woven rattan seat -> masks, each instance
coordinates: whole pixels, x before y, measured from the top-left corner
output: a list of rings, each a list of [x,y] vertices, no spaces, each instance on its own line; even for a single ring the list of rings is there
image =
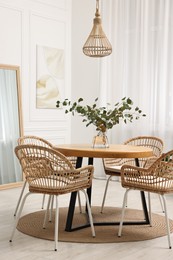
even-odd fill
[[[124,165],[121,170],[121,181],[122,187],[126,188],[126,191],[124,197],[122,212],[122,216],[119,228],[118,236],[121,236],[124,216],[125,210],[125,206],[128,192],[133,189],[151,193],[155,193],[160,195],[163,201],[167,231],[169,248],[171,248],[170,231],[169,223],[166,204],[166,200],[164,195],[169,193],[173,193],[173,149],[167,153],[161,156],[148,168],[144,168],[132,166]]]
[[[20,145],[15,148],[15,152],[18,159],[20,163],[27,182],[29,186],[29,191],[23,198],[13,231],[11,237],[10,241],[12,241],[18,221],[20,217],[23,207],[27,197],[31,194],[36,193],[46,194],[54,196],[56,199],[55,228],[55,251],[57,250],[58,232],[58,196],[69,193],[81,191],[85,194],[88,212],[93,238],[95,235],[90,207],[89,203],[88,196],[85,190],[91,186],[94,168],[91,165],[76,169],[75,169],[70,161],[65,156],[51,148],[41,146],[33,145],[27,144],[29,145]],[[45,213],[45,219],[46,221],[47,216]],[[43,226],[45,228],[45,221]]]
[[[143,146],[151,148],[153,151],[153,157],[145,158],[138,158],[140,167],[144,167],[146,168],[148,167],[162,154],[163,150],[163,141],[159,138],[152,136],[139,136],[137,137],[131,138],[124,142],[124,144],[129,145],[139,146]],[[109,181],[110,181],[112,177],[116,176],[120,177],[121,173],[121,167],[126,164],[136,166],[135,159],[127,158],[119,158],[121,159],[113,158],[104,158],[103,160],[103,164],[105,172],[105,173],[108,177],[105,189],[101,208],[101,212],[103,212],[104,205],[108,187]]]

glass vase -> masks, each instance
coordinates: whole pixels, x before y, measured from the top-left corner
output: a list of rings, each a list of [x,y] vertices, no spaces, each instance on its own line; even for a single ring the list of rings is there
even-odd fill
[[[101,132],[101,131],[95,136],[94,136],[92,144],[93,149],[94,148],[108,148],[109,146],[108,139],[106,133],[107,132]]]

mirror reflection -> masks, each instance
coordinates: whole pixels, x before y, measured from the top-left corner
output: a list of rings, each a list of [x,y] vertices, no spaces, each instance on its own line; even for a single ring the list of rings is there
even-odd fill
[[[0,65],[0,188],[6,187],[10,184],[14,184],[22,181],[22,175],[20,167],[15,157],[14,148],[17,144],[17,140],[22,134],[22,130],[21,99],[20,82],[19,75],[20,77],[19,67],[17,66],[4,65]]]

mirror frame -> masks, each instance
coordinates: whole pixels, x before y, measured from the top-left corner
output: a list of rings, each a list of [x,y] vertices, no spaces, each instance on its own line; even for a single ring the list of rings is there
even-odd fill
[[[17,71],[16,72],[16,85],[17,89],[18,105],[19,124],[19,137],[23,136],[23,123],[22,106],[22,94],[21,90],[20,75],[20,67],[16,65],[0,64],[0,69],[9,70]],[[11,188],[17,187],[22,185],[23,183],[23,181],[19,182],[17,182],[4,184],[0,184],[0,190]]]

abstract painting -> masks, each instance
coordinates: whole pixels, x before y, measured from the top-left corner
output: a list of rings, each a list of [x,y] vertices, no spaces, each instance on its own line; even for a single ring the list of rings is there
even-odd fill
[[[37,68],[36,83],[36,107],[40,109],[45,108],[56,108],[56,101],[60,99],[61,98],[61,94],[64,88],[64,50],[50,47],[42,46],[37,46],[36,64]]]

